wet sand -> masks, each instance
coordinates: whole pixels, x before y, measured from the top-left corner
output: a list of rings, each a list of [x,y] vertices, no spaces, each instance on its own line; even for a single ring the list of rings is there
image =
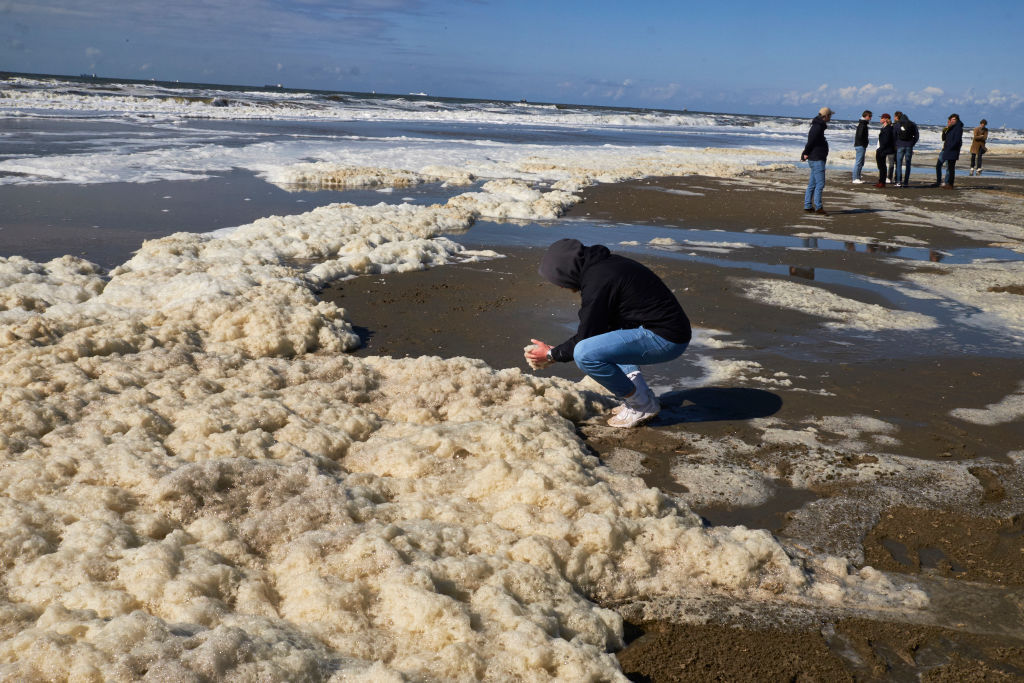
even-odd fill
[[[722,383],[702,384],[693,346],[681,360],[653,371],[652,384],[672,387],[660,395],[664,411],[647,427],[626,431],[608,428],[598,416],[577,426],[586,443],[612,467],[628,469],[689,504],[710,523],[766,528],[796,547],[840,556],[929,585],[934,605],[922,619],[710,603],[698,611],[673,611],[659,604],[617,606],[627,619],[629,643],[617,656],[631,680],[1021,680],[1024,676],[1024,494],[1021,471],[1008,456],[1024,447],[1024,427],[1018,420],[984,427],[953,418],[951,409],[995,404],[1019,389],[1022,348],[979,340],[879,333],[840,335],[824,327],[819,317],[767,305],[743,295],[744,278],[807,279],[831,272],[851,273],[896,283],[908,273],[931,267],[925,259],[896,258],[891,243],[914,244],[939,258],[955,250],[991,247],[1000,240],[969,233],[969,217],[1024,225],[1024,179],[960,175],[954,192],[928,187],[934,177],[923,154],[911,187],[884,189],[850,185],[848,172],[830,172],[824,198],[830,217],[808,216],[801,211],[806,172],[798,169],[729,180],[696,177],[652,179],[590,188],[562,225],[601,223],[760,232],[798,237],[816,233],[848,236],[848,249],[760,250],[758,262],[779,267],[768,274],[748,268],[734,252],[703,260],[640,255],[677,293],[696,328],[724,331],[743,346],[716,351],[719,356],[756,363],[760,370]],[[499,247],[506,258],[398,275],[359,278],[332,286],[321,294],[344,307],[365,342],[360,355],[477,357],[496,367],[521,366],[521,348],[533,337],[557,343],[570,333],[576,318],[576,297],[543,282],[535,270],[543,247]],[[978,483],[970,496],[944,496],[942,481],[891,484],[922,488],[898,495],[876,481],[860,484],[844,479],[800,489],[786,482],[807,459],[834,457],[854,472],[882,452],[926,463],[963,464]],[[722,465],[770,474],[777,484],[769,501],[741,507],[711,496],[694,502],[685,480],[671,471],[680,463],[699,464],[705,456],[699,444],[743,444],[722,456]],[[846,438],[822,428],[821,416],[867,416],[896,426],[889,439],[875,443],[860,435]],[[779,429],[814,431],[818,440],[810,445],[766,440],[764,419]],[[880,294],[839,281],[815,283],[867,305],[885,302]],[[944,226],[897,220],[922,204],[945,221]],[[1024,162],[986,158],[986,163],[1019,173]],[[552,371],[578,380],[578,369],[565,363]]]

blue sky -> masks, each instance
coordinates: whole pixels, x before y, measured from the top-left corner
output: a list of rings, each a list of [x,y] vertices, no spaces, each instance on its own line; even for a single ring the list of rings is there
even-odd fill
[[[984,116],[992,127],[1024,127],[1024,0],[975,0],[972,4],[910,1],[867,2],[629,1],[345,0],[0,0],[0,70],[78,75],[87,72],[110,77],[260,85],[279,82],[288,87],[399,93],[426,92],[432,95],[809,116],[826,104],[842,119],[856,119],[866,107],[879,113],[901,109],[920,123],[941,123],[954,110],[971,126]]]

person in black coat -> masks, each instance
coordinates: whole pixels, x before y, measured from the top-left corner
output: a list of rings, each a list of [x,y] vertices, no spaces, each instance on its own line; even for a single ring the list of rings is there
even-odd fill
[[[859,184],[863,183],[861,176],[862,169],[864,165],[869,138],[869,129],[868,125],[871,120],[873,113],[869,110],[865,110],[858,124],[855,134],[854,146],[855,150],[855,162],[853,170],[853,184]]]
[[[874,187],[881,188],[886,187],[887,169],[887,160],[889,156],[895,154],[895,132],[891,123],[891,119],[889,113],[883,113],[880,120],[881,124],[878,137],[878,147],[876,151],[876,162],[879,172],[879,179]]]
[[[534,338],[523,353],[531,367],[538,369],[553,363],[574,360],[580,369],[625,402],[607,423],[617,427],[635,427],[653,418],[661,410],[658,401],[647,385],[637,366],[666,362],[675,359],[684,352],[691,338],[690,322],[674,294],[655,273],[637,261],[612,253],[603,245],[586,246],[576,239],[561,239],[552,244],[543,257],[539,273],[552,283],[581,294],[578,331],[560,345],[552,346]]]
[[[955,164],[958,159],[962,144],[963,124],[960,120],[958,114],[952,113],[949,117],[942,134],[943,146],[936,165],[936,187],[940,186],[944,189],[953,189],[955,177]],[[946,172],[945,183],[942,183],[942,165],[946,163]]]

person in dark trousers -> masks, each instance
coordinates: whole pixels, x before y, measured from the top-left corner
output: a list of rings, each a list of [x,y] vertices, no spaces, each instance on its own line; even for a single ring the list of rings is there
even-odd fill
[[[954,113],[949,116],[947,124],[942,133],[943,147],[939,155],[936,167],[936,181],[935,186],[945,189],[953,189],[955,178],[955,164],[958,159],[962,144],[963,124],[960,120],[958,114]],[[943,164],[947,165],[946,170],[945,182],[943,184],[942,171]]]
[[[672,292],[655,273],[637,261],[613,253],[603,245],[586,246],[576,239],[561,239],[550,245],[542,260],[539,273],[553,284],[580,293],[579,328],[569,339],[554,347],[534,338],[523,353],[532,368],[538,369],[556,362],[574,361],[581,370],[623,401],[608,421],[611,426],[629,428],[642,424],[659,414],[660,405],[637,366],[667,362],[681,356],[691,340],[691,326],[685,312]]]
[[[810,169],[810,175],[804,198],[804,211],[828,216],[822,205],[822,196],[825,183],[825,169],[829,148],[825,135],[826,126],[835,112],[828,107],[821,107],[818,115],[812,120],[807,141],[800,160],[808,162]]]
[[[894,128],[891,124],[891,119],[889,113],[883,113],[880,120],[881,126],[878,136],[878,147],[876,151],[876,162],[879,173],[879,179],[875,186],[877,188],[885,188],[887,175],[887,159],[895,153],[895,141]]]
[[[919,133],[917,125],[902,112],[896,110],[894,123],[895,133],[896,160],[895,183],[896,187],[909,186],[913,150],[919,139]]]
[[[855,184],[860,184],[864,182],[862,179],[861,174],[865,161],[866,151],[868,145],[869,135],[869,130],[868,125],[871,120],[873,113],[869,110],[865,110],[858,124],[855,134],[854,146],[855,152],[855,162],[853,170],[853,177],[852,182]]]
[[[987,151],[986,146],[988,136],[987,121],[981,118],[979,126],[973,129],[973,133],[972,142],[970,150],[971,156],[971,168],[970,175],[981,175],[982,171],[982,160],[983,154]]]

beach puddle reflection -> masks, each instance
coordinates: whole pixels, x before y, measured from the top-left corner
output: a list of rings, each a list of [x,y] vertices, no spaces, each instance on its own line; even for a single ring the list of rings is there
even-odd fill
[[[756,256],[764,255],[764,249],[857,253],[908,261],[956,264],[970,263],[981,259],[1018,262],[1024,261],[1024,253],[997,247],[981,247],[950,250],[934,250],[925,245],[911,245],[870,241],[853,241],[830,237],[782,235],[768,233],[694,229],[637,224],[601,223],[586,220],[564,219],[549,224],[523,223],[511,227],[508,223],[480,220],[460,241],[474,245],[541,247],[563,237],[575,237],[586,243],[602,243],[629,251],[646,251],[667,253],[690,257],[710,254]]]

